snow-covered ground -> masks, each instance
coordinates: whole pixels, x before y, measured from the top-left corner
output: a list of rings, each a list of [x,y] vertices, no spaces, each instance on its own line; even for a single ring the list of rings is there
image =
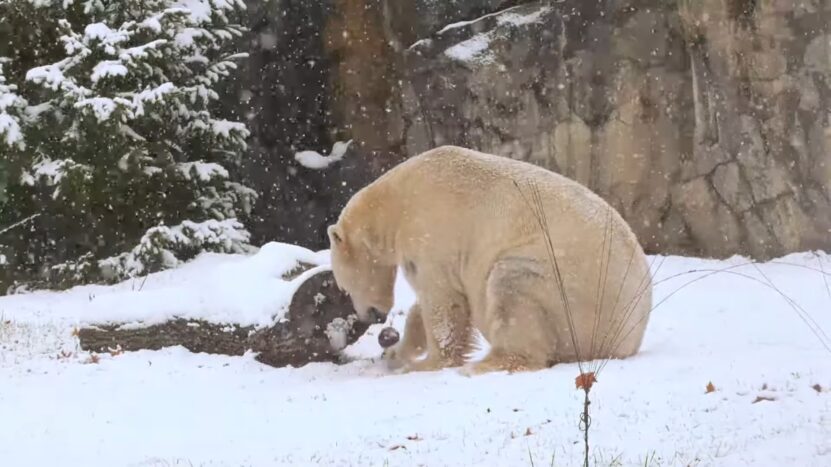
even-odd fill
[[[454,370],[392,376],[373,358],[380,354],[374,327],[347,352],[358,360],[346,365],[313,364],[300,368],[270,368],[251,358],[193,354],[179,348],[101,356],[97,363],[78,349],[71,330],[80,322],[100,319],[155,320],[174,313],[220,320],[232,315],[250,323],[266,324],[294,287],[278,278],[299,259],[325,267],[326,255],[272,243],[252,257],[206,254],[178,269],[110,287],[80,287],[64,293],[38,293],[0,298],[0,466],[273,466],[277,465],[478,466],[582,465],[582,436],[578,426],[583,394],[575,389],[576,365],[561,365],[545,371],[515,375],[493,374],[468,378]],[[592,391],[591,446],[594,465],[831,466],[831,354],[808,323],[831,335],[831,294],[818,268],[831,272],[831,257],[804,253],[756,266],[739,266],[688,285],[656,308],[640,355],[605,365]],[[657,281],[685,271],[722,268],[745,263],[741,258],[721,262],[675,257],[653,258]],[[680,286],[706,274],[698,271],[656,285],[656,303]],[[397,287],[396,310],[405,310],[414,297],[403,281]],[[769,280],[804,310],[811,320],[803,319],[776,290],[757,282]],[[395,327],[403,327],[404,315],[396,312],[390,318]],[[711,381],[716,391],[705,390]]]

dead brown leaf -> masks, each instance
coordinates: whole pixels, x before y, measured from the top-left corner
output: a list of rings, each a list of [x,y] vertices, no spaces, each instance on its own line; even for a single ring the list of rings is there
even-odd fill
[[[816,384],[812,386],[812,390],[813,388],[817,393],[821,393],[823,390],[822,386],[818,384]]]
[[[91,353],[86,363],[89,364],[95,364],[99,363],[100,359],[100,358],[97,354],[93,353]]]
[[[526,430],[525,435],[526,436],[530,436],[534,434],[529,426]]]
[[[706,386],[706,393],[710,393],[715,392],[716,389],[713,383],[710,380]]]
[[[400,449],[406,449],[406,446],[398,444],[392,446],[387,450],[392,451],[394,451]]]
[[[586,373],[582,373],[577,377],[575,379],[575,384],[577,389],[582,389],[585,391],[589,391],[594,383],[597,382],[594,372],[590,372]]]
[[[755,400],[751,403],[755,404],[762,401],[774,401],[777,399],[776,398],[768,396],[763,396],[759,395],[761,396],[757,396]]]
[[[413,435],[407,436],[407,439],[410,441],[420,441],[423,439],[421,438],[420,438],[418,434]]]

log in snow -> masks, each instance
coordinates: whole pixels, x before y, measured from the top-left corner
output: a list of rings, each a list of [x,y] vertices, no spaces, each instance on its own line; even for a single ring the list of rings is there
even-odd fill
[[[86,326],[78,331],[81,348],[88,351],[105,352],[120,348],[124,351],[151,350],[180,345],[193,352],[199,352],[240,356],[249,350],[258,354],[256,360],[269,365],[279,367],[291,365],[297,367],[312,362],[339,362],[341,350],[356,341],[367,329],[368,325],[357,321],[349,296],[337,289],[331,271],[324,270],[308,277],[294,293],[284,319],[269,327],[244,326],[232,323],[211,323],[206,321],[180,318],[157,324],[141,327],[113,323]],[[293,278],[311,265],[303,265],[301,270],[292,271]]]

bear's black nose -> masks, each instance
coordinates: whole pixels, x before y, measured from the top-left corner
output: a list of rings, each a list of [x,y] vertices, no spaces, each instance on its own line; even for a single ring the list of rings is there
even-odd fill
[[[369,321],[373,324],[377,324],[385,322],[385,317],[378,309],[374,307],[370,307],[368,310]]]

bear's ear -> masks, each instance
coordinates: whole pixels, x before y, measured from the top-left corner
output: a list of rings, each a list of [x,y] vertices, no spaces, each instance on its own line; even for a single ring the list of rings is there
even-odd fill
[[[327,230],[331,242],[340,244],[343,241],[342,236],[338,229],[336,225],[330,225]]]

